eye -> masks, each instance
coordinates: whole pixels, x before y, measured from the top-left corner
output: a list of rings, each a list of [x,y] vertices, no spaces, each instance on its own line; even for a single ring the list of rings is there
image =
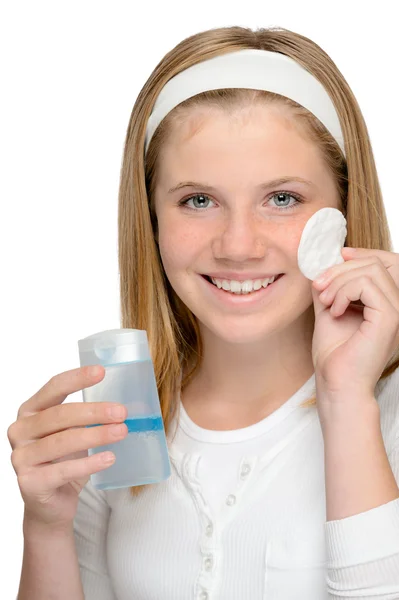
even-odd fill
[[[275,193],[271,195],[270,200],[274,200],[276,197],[280,203],[280,201],[284,202],[286,197],[294,199],[295,202],[291,205],[285,206],[277,205],[277,208],[279,208],[283,210],[289,210],[296,207],[298,204],[303,203],[303,201],[299,195],[288,192],[282,191]]]
[[[269,195],[267,199],[271,200],[277,197],[279,202],[284,202],[286,197],[294,200],[293,204],[286,206],[276,205],[272,207],[279,211],[288,210],[292,210],[298,205],[304,202],[300,196],[296,194],[284,191],[278,191],[280,192],[275,192]],[[214,202],[207,195],[203,194],[196,194],[184,199],[179,201],[178,204],[180,206],[185,206],[188,210],[200,211],[208,201]],[[188,206],[188,202],[192,201],[199,203],[199,207],[193,206],[195,207]],[[207,209],[206,205],[204,209]]]
[[[200,207],[204,208],[203,202],[210,199],[209,197],[203,194],[196,194],[186,199],[179,201],[179,206],[183,205],[194,210],[198,210],[198,208],[196,207],[189,207],[187,203],[192,200],[198,200],[198,198],[200,203],[201,201]]]

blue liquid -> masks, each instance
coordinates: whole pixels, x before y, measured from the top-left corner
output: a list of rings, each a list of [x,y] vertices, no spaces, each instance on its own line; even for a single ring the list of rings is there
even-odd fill
[[[129,433],[131,432],[154,431],[162,430],[164,428],[163,421],[161,416],[150,416],[148,417],[142,417],[131,419],[127,419],[123,422],[127,425]]]
[[[143,417],[139,417],[126,419],[124,422],[127,425],[129,433],[133,433],[149,431],[159,431],[164,429],[163,421],[161,416],[147,416]],[[87,425],[87,427],[94,427],[102,424],[94,424],[92,425]]]

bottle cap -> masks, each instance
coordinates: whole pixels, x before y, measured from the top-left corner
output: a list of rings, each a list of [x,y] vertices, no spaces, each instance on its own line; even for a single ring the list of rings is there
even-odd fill
[[[80,364],[81,367],[91,365],[99,364],[105,367],[120,364],[138,361],[152,360],[151,358],[146,330],[125,328],[123,329],[112,329],[99,332],[84,338],[78,341]]]

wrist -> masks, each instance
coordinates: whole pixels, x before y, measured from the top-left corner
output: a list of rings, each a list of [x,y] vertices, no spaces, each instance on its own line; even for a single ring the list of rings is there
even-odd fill
[[[25,539],[38,539],[42,541],[46,538],[51,538],[73,535],[73,522],[67,523],[47,523],[39,520],[25,511],[23,521],[23,534]]]
[[[338,399],[325,396],[321,400],[318,405],[318,412],[323,434],[332,433],[338,431],[342,433],[346,432],[350,433],[354,428],[368,426],[373,427],[375,426],[380,427],[380,408],[374,396],[352,396],[350,397],[342,395]]]

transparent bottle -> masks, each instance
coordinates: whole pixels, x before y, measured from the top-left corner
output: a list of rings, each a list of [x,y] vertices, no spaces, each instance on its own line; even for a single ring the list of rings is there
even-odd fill
[[[92,474],[90,479],[93,486],[99,489],[112,489],[160,482],[170,477],[171,469],[166,438],[153,365],[149,349],[147,334],[146,330],[126,329],[106,330],[92,335],[78,341],[80,366],[100,364],[105,368],[105,377],[98,383],[82,390],[84,402],[116,402],[126,405],[128,414],[125,421],[129,432],[126,437],[113,443],[97,447],[88,451],[89,455],[107,450],[113,451],[116,458],[115,462],[105,470]]]

